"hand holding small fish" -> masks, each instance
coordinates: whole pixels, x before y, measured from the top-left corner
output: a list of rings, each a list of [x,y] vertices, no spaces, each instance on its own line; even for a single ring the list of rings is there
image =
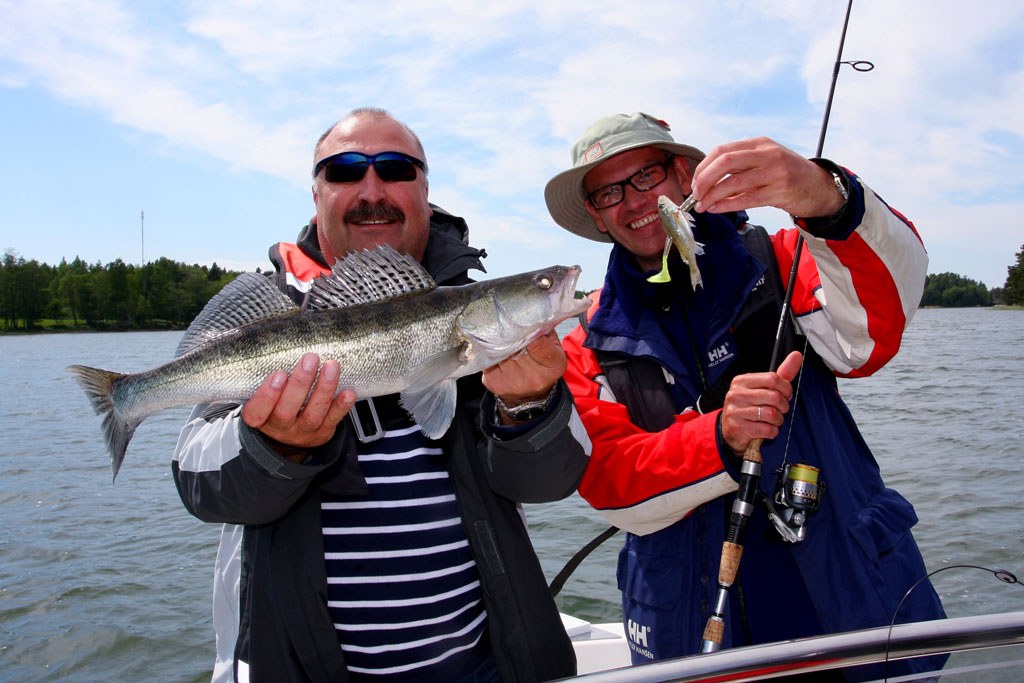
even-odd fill
[[[313,353],[306,353],[298,362],[290,375],[282,371],[272,372],[243,406],[242,418],[245,423],[275,442],[275,447],[286,457],[297,459],[306,455],[294,451],[317,447],[327,442],[333,435],[338,424],[348,413],[355,401],[355,393],[345,389],[335,397],[340,371],[338,362],[333,360],[326,361],[321,369],[319,357]]]
[[[697,198],[696,211],[720,213],[768,206],[784,210],[791,215],[808,218],[832,215],[843,206],[843,199],[836,189],[834,180],[829,172],[806,158],[766,137],[761,137],[721,145],[713,149],[696,168],[692,182],[692,193]]]
[[[784,416],[789,410],[789,402],[793,394],[792,381],[799,371],[803,359],[801,352],[795,351],[784,359],[777,372],[752,373],[739,375],[733,379],[724,401],[721,416],[722,436],[737,455],[742,455],[753,439],[773,439],[778,435]]]
[[[565,353],[561,346],[556,332],[552,331],[532,342],[521,352],[483,371],[482,384],[493,394],[499,397],[510,407],[530,401],[543,399],[563,375],[567,365]]]

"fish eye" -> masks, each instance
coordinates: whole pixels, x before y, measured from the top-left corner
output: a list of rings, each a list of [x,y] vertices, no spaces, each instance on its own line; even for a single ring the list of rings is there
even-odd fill
[[[535,281],[536,285],[541,289],[546,290],[551,288],[553,284],[553,281],[551,277],[547,275],[539,275]]]

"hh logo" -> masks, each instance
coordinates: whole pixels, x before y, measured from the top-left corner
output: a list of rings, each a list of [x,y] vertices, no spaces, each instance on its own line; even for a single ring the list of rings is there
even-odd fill
[[[712,365],[716,364],[725,358],[729,355],[729,349],[727,344],[722,344],[721,346],[708,352],[708,356],[709,360]]]
[[[647,637],[650,631],[650,627],[641,625],[630,619],[628,622],[628,630],[630,639],[635,643],[644,647],[648,647]]]

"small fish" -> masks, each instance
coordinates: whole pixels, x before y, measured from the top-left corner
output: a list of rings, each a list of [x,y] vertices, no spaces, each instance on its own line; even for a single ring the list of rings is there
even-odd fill
[[[352,389],[361,398],[400,393],[401,403],[429,437],[437,438],[446,432],[455,413],[456,379],[480,371],[510,357],[566,319],[587,310],[589,299],[575,299],[575,286],[581,270],[578,266],[560,266],[454,287],[438,287],[419,263],[386,246],[352,254],[337,263],[330,274],[314,281],[310,293],[311,310],[301,310],[265,276],[246,272],[213,297],[193,322],[180,343],[174,360],[148,371],[126,374],[79,365],[68,366],[101,418],[115,479],[136,428],[149,416],[173,406],[223,401],[244,403],[270,373],[280,369],[290,372],[304,352],[315,351],[323,360],[337,359],[342,369],[338,389]]]
[[[658,206],[662,226],[667,235],[662,261],[662,270],[647,279],[651,282],[667,282],[671,280],[668,268],[668,257],[671,246],[675,245],[683,261],[688,264],[691,284],[694,289],[702,285],[702,280],[695,256],[704,254],[703,245],[694,240],[692,229],[694,225],[693,219],[689,212],[696,202],[692,196],[684,201],[681,206],[676,206],[667,196],[661,195],[658,199]]]

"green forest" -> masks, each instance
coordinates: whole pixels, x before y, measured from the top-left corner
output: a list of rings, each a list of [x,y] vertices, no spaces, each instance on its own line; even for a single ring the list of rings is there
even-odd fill
[[[8,249],[0,263],[0,309],[3,321],[1,332],[96,330],[184,329],[218,291],[239,274],[213,265],[187,265],[162,258],[139,266],[118,260],[105,264],[88,264],[78,258],[52,265],[25,259]],[[921,305],[939,307],[968,307],[1002,305],[1024,306],[1024,248],[1023,244],[1010,267],[1004,287],[990,290],[984,284],[953,273],[928,274]]]
[[[921,305],[935,307],[967,307],[1000,305],[1017,306],[1024,306],[1024,244],[1015,255],[1013,262],[1007,269],[1007,278],[1003,287],[989,290],[985,284],[950,272],[927,275]]]
[[[236,277],[239,273],[225,271],[217,266],[186,265],[163,258],[139,266],[116,260],[105,265],[89,264],[77,258],[71,262],[63,261],[55,266],[24,259],[8,250],[0,264],[0,309],[3,319],[2,331],[184,329],[221,288]]]

